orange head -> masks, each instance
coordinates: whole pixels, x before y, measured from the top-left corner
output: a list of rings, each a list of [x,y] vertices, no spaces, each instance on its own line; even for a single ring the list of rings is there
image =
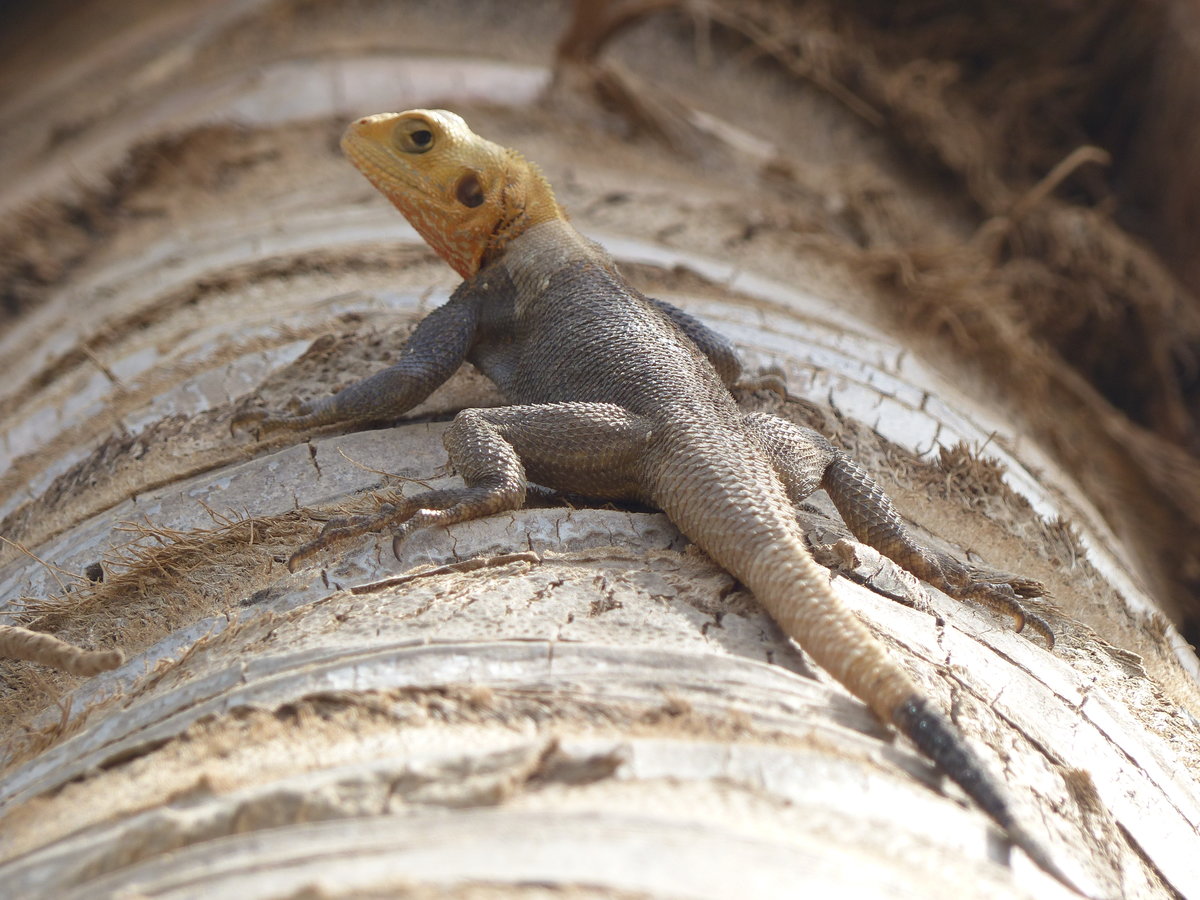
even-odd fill
[[[445,110],[417,109],[399,113],[384,113],[363,118],[349,125],[340,144],[351,161],[404,215],[430,246],[466,279],[501,253],[505,245],[528,227],[564,216],[541,172],[520,155],[475,135],[460,116]]]

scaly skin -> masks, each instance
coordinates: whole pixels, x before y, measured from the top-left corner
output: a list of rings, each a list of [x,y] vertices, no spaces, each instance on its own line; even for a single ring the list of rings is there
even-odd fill
[[[528,482],[595,497],[636,499],[662,508],[683,533],[750,589],[779,625],[836,679],[912,740],[991,815],[1034,860],[1066,883],[1067,879],[1038,842],[1014,820],[1007,798],[957,732],[830,586],[830,576],[808,554],[793,505],[819,486],[827,490],[855,534],[955,596],[977,599],[1053,636],[1043,621],[1024,613],[1010,584],[976,580],[965,565],[916,544],[884,495],[861,468],[817,433],[776,417],[740,412],[729,391],[742,370],[731,344],[671,305],[645,298],[625,282],[606,253],[571,227],[542,174],[521,156],[474,135],[459,116],[445,111],[416,110],[364,118],[349,126],[342,143],[349,158],[465,280],[450,300],[419,323],[394,366],[292,415],[245,412],[234,423],[293,429],[392,418],[413,407],[468,360],[490,377],[514,405],[459,413],[444,440],[466,488],[426,493],[383,508],[378,515],[331,522],[319,538],[296,552],[293,567],[332,542],[393,526],[397,543],[417,528],[457,522],[522,506]],[[1038,593],[1035,582],[1014,581],[1022,593]]]

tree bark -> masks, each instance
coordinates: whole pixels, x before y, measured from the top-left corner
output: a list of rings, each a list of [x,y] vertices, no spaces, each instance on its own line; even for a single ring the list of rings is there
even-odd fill
[[[1049,583],[1055,648],[933,591],[849,539],[822,494],[800,513],[836,588],[944,707],[1013,793],[1019,813],[1099,896],[1199,896],[1200,706],[1195,655],[1159,610],[1154,589],[1170,579],[1127,544],[1093,473],[1070,469],[1020,409],[1022,394],[893,316],[897,291],[864,262],[861,243],[813,223],[883,229],[886,217],[830,211],[878,190],[944,237],[964,240],[961,211],[871,141],[871,124],[824,91],[747,66],[697,70],[689,20],[649,19],[628,35],[629,54],[654,57],[664,86],[692,70],[694,85],[640,108],[680,117],[665,134],[713,142],[699,156],[619,133],[621,109],[598,110],[562,81],[551,95],[550,52],[566,11],[542,3],[332,4],[125,2],[128,21],[97,39],[97,10],[23,23],[30,45],[10,45],[4,75],[26,86],[4,99],[5,309],[1,336],[0,619],[128,657],[117,669],[85,680],[13,660],[0,664],[6,751],[0,789],[0,882],[15,896],[781,896],[1072,896],[1016,851],[962,794],[787,641],[747,594],[654,511],[551,499],[520,512],[415,535],[394,560],[389,536],[369,536],[289,574],[282,561],[330,515],[371,506],[375,489],[410,491],[452,480],[439,436],[457,409],[502,402],[482,376],[466,369],[391,428],[256,439],[228,428],[237,406],[321,396],[385,365],[415,320],[448,297],[457,279],[336,152],[336,136],[354,115],[426,105],[454,106],[477,131],[540,162],[582,231],[605,244],[638,287],[693,312],[736,340],[752,367],[782,370],[792,396],[746,395],[740,401],[818,426],[873,469],[924,538],[938,546]],[[743,125],[766,102],[787,105],[757,133]],[[816,135],[801,148],[786,144],[795,119]]]

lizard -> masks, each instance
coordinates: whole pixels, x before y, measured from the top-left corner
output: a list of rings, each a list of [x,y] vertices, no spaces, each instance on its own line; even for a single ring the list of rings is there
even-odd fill
[[[743,413],[730,391],[744,374],[734,345],[684,310],[641,294],[627,283],[606,251],[574,228],[539,168],[521,155],[476,135],[459,115],[445,110],[418,109],[363,117],[349,125],[340,144],[350,161],[404,215],[426,242],[464,279],[447,302],[421,319],[393,365],[336,393],[280,412],[244,407],[231,423],[263,433],[392,420],[417,405],[468,360],[496,384],[511,405],[458,412],[443,442],[464,486],[426,492],[382,504],[374,514],[333,519],[288,561],[292,571],[319,551],[358,535],[392,529],[394,550],[414,531],[518,509],[532,485],[597,498],[638,501],[663,510],[683,534],[747,587],[785,633],[884,722],[891,723],[967,793],[1037,864],[1069,886],[1075,887],[1044,846],[1014,815],[1011,800],[962,735],[831,587],[829,574],[811,558],[795,513],[797,503],[823,487],[853,534],[945,593],[1012,615],[1017,630],[1030,623],[1053,645],[1053,632],[1043,619],[1025,610],[1021,600],[1045,593],[1040,583],[1015,577],[989,580],[951,556],[925,548],[912,536],[894,505],[862,466],[815,430],[766,413]]]

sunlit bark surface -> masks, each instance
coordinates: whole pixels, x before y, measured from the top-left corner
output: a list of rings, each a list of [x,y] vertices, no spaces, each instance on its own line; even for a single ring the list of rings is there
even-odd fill
[[[653,511],[559,501],[411,538],[396,560],[388,536],[368,536],[289,574],[282,561],[332,513],[370,507],[370,491],[451,483],[439,435],[458,408],[502,402],[484,378],[466,369],[393,428],[255,438],[228,428],[239,403],[283,404],[332,391],[387,364],[415,320],[447,297],[458,279],[338,155],[335,140],[350,117],[390,109],[451,105],[481,133],[540,162],[581,230],[607,246],[635,284],[696,314],[738,342],[752,368],[782,370],[793,396],[746,395],[741,402],[820,427],[872,468],[923,537],[942,548],[1045,581],[1054,593],[1044,612],[1059,634],[1054,650],[991,614],[957,605],[851,542],[821,493],[800,514],[834,585],[946,709],[1012,791],[1019,813],[1098,895],[1134,897],[1200,896],[1200,735],[1196,656],[1160,611],[1159,589],[1172,579],[1125,539],[1130,530],[1094,477],[1036,439],[1016,391],[936,339],[944,322],[896,323],[897,293],[854,255],[907,213],[946,245],[971,237],[962,208],[881,139],[862,113],[827,90],[718,55],[694,20],[649,17],[628,45],[655,101],[714,143],[691,155],[594,104],[573,73],[548,98],[554,43],[569,14],[557,4],[210,2],[130,2],[114,24],[87,5],[36,30],[8,54],[0,103],[4,299],[0,335],[0,620],[128,657],[113,671],[82,679],[14,660],[0,664],[0,884],[18,897],[735,896],[1072,897],[1027,860],[951,784],[787,642],[746,592]]]

